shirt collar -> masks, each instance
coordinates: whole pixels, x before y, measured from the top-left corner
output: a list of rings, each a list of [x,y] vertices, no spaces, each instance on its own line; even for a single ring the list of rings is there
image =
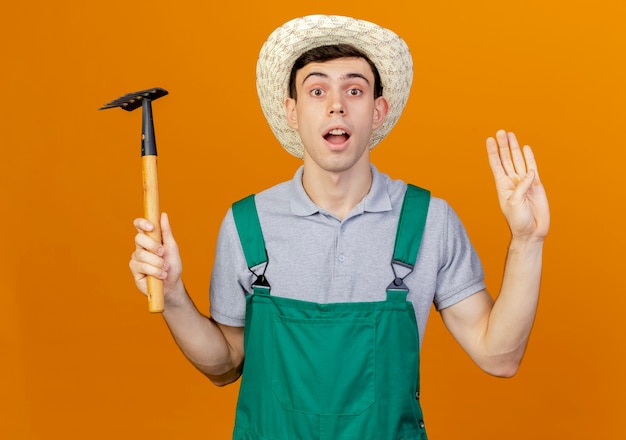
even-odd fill
[[[369,192],[354,209],[350,216],[360,214],[364,212],[383,212],[392,210],[390,197],[388,191],[388,179],[386,175],[380,173],[373,164],[371,164],[372,176],[372,184]],[[302,165],[297,170],[292,180],[292,188],[294,197],[291,200],[291,210],[294,215],[301,216],[309,216],[320,212],[320,208],[310,199],[303,187],[302,180],[303,170],[304,166]]]

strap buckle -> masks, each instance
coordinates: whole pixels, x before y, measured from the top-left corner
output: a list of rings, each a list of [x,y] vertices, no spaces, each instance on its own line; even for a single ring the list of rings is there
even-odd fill
[[[270,288],[270,285],[267,279],[264,274],[262,274],[258,275],[256,279],[252,284],[253,289],[255,287],[263,287]]]
[[[394,275],[394,279],[387,288],[387,290],[400,290],[408,292],[409,290],[404,281],[404,278],[410,274],[413,270],[413,266],[400,261],[394,259],[391,263],[391,267]],[[396,270],[396,265],[404,268],[406,273],[401,277]]]

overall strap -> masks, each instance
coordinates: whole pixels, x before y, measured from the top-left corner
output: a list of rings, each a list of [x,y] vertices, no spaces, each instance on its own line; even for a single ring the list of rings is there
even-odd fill
[[[256,281],[252,284],[253,289],[267,290],[269,292],[269,284],[264,275],[267,264],[262,274],[256,274],[252,268],[268,261],[263,235],[256,207],[254,193],[232,204],[232,211],[236,227],[243,250],[247,265],[250,271],[257,277]]]
[[[389,291],[400,291],[405,297],[408,290],[403,280],[413,269],[421,243],[426,222],[430,200],[430,191],[408,184],[401,211],[397,230],[393,258],[391,263],[395,278],[393,282],[387,287],[388,295],[396,296]],[[409,269],[408,273],[401,277],[396,274],[395,264]]]

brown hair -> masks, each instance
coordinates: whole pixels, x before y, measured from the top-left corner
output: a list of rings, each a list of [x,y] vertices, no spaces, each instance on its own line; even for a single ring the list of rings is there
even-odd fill
[[[335,44],[316,47],[305,52],[295,61],[290,74],[289,83],[289,94],[290,98],[297,99],[297,94],[295,80],[297,72],[305,66],[313,62],[324,62],[342,58],[363,58],[370,66],[374,75],[374,99],[383,95],[383,87],[379,72],[375,65],[364,52],[349,44]]]

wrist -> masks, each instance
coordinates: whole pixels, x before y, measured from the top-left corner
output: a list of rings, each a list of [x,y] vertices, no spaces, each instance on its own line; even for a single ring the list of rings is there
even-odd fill
[[[513,251],[516,252],[529,253],[533,253],[537,252],[541,253],[543,249],[544,238],[528,237],[517,237],[513,236],[509,244],[509,252]]]
[[[179,307],[185,303],[185,300],[188,296],[186,289],[183,282],[179,279],[175,284],[173,288],[164,296],[165,309],[170,309]]]

